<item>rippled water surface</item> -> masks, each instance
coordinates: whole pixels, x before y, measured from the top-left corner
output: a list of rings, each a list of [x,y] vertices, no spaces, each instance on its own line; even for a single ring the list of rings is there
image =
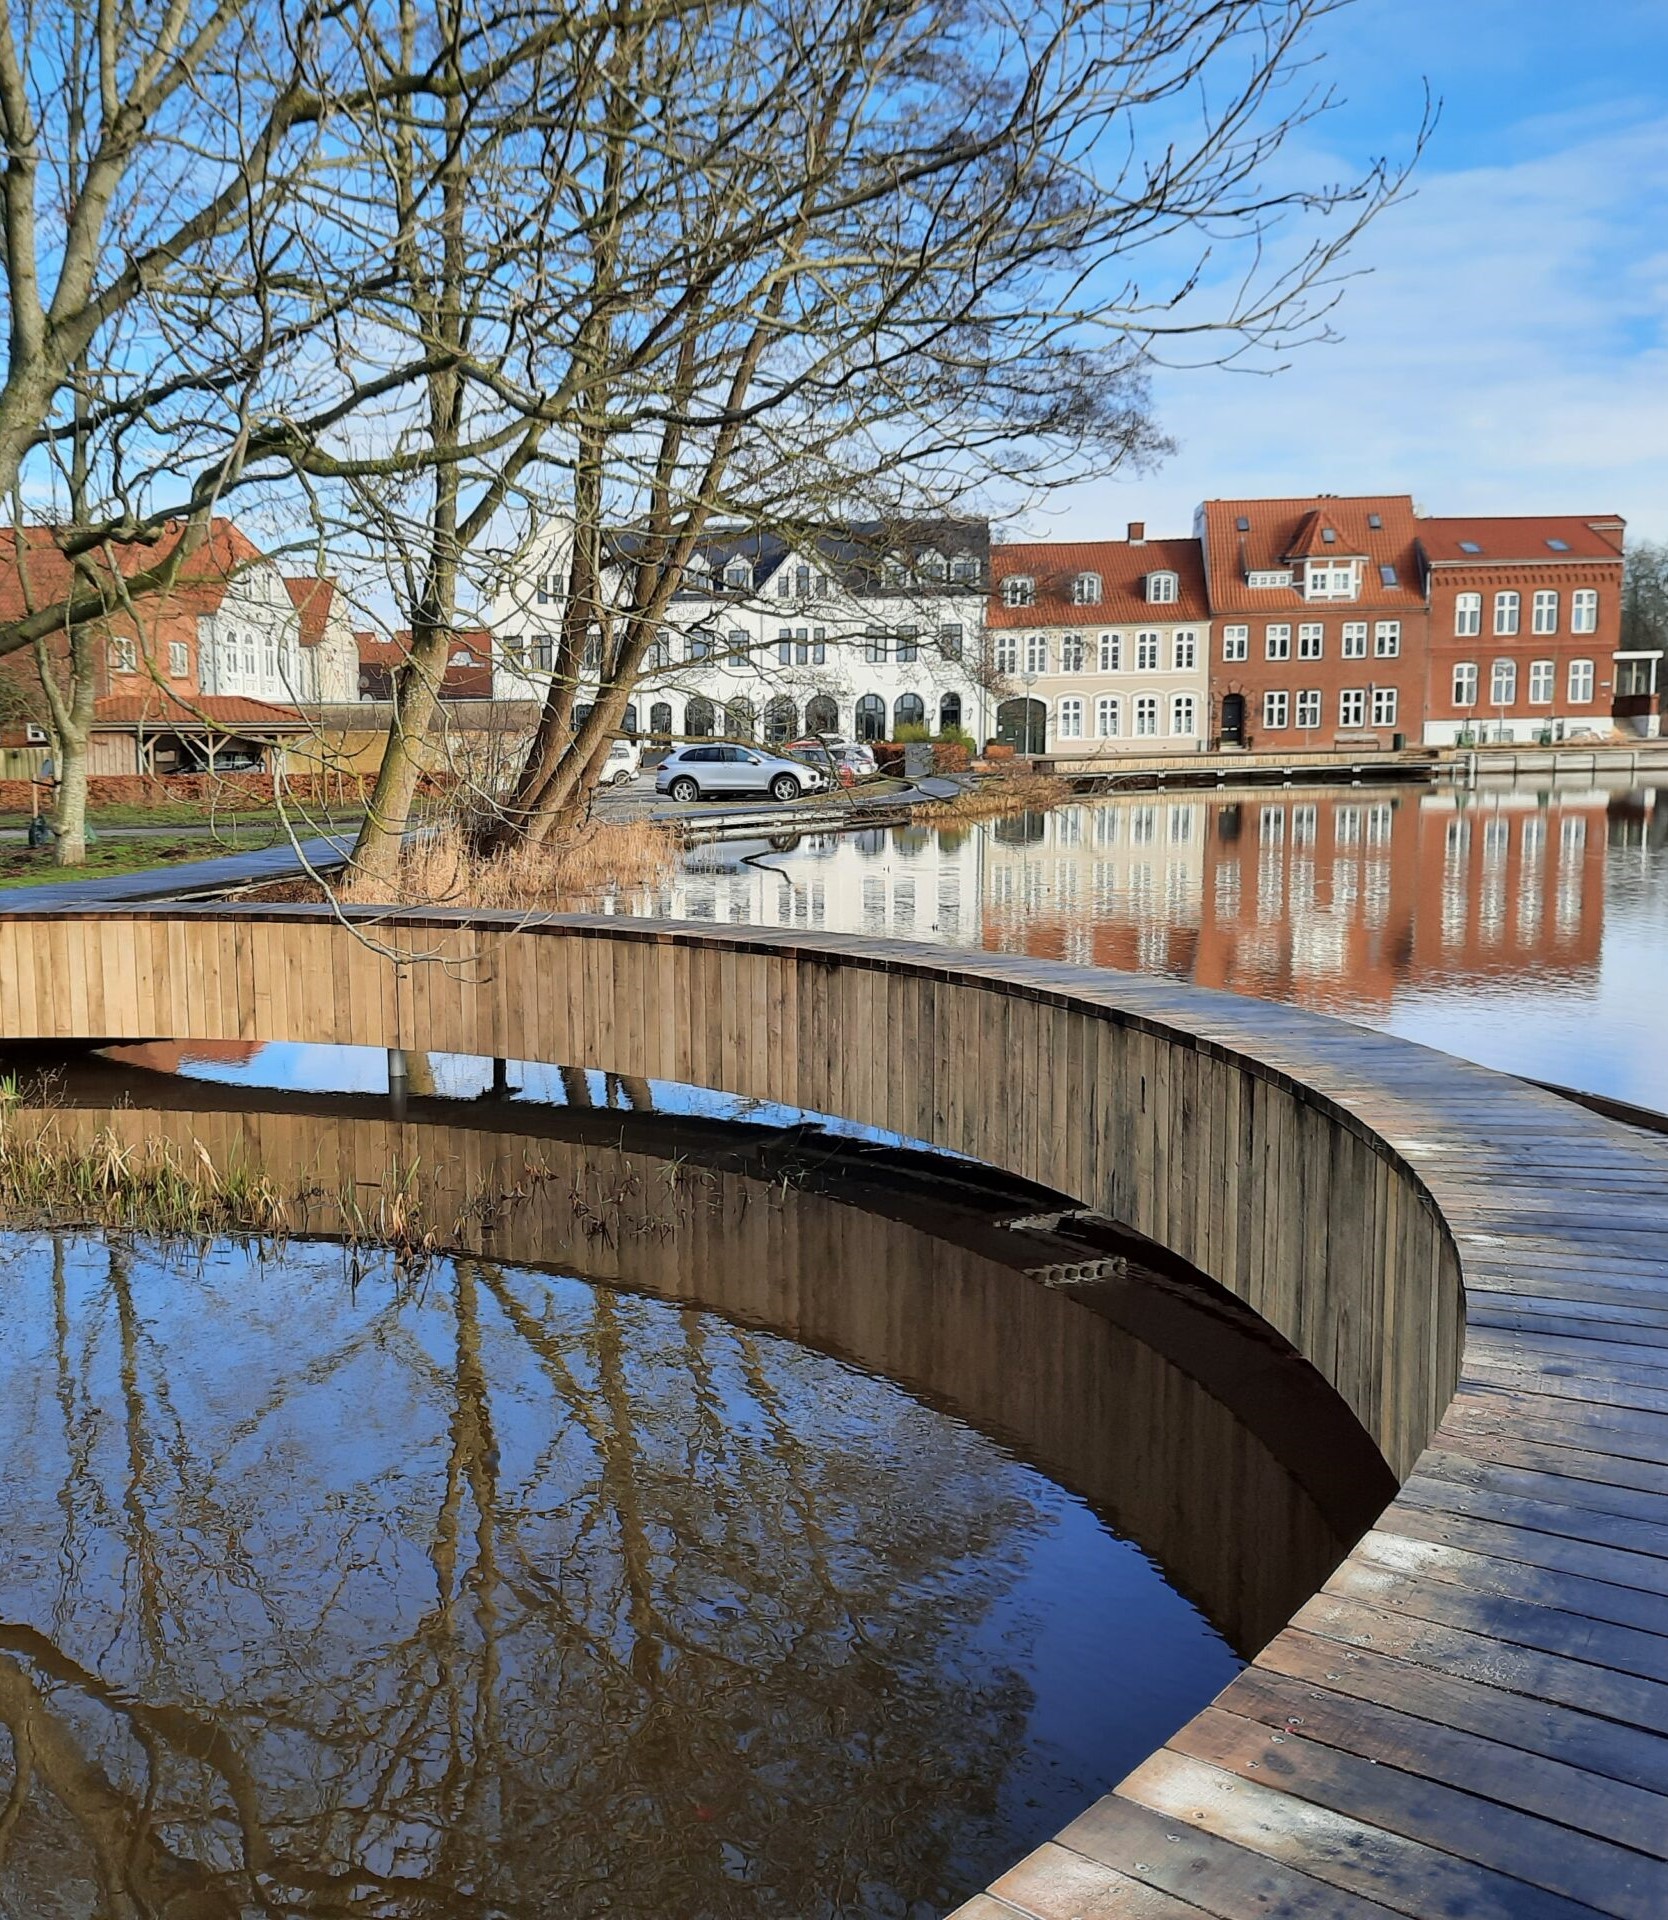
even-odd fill
[[[687,873],[631,909],[729,923],[780,925],[945,942],[1146,972],[1296,1003],[1384,1027],[1505,1069],[1662,1109],[1668,1084],[1668,793],[1563,787],[1259,789],[1232,795],[1176,793],[1096,799],[951,832],[917,827],[698,850]]]

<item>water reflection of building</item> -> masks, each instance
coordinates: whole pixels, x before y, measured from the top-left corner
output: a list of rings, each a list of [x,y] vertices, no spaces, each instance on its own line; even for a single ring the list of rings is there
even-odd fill
[[[981,872],[978,835],[966,830],[904,827],[840,835],[779,836],[769,842],[741,842],[698,849],[688,869],[672,877],[652,896],[632,902],[633,910],[676,918],[729,924],[859,933],[908,940],[940,941],[954,945],[979,945]]]
[[[1466,794],[1362,790],[1183,799],[1105,800],[1002,823],[986,842],[983,927],[986,946],[1085,964],[1154,971],[1213,987],[1340,1012],[1388,1006],[1398,986],[1527,972],[1573,976],[1596,972],[1602,935],[1608,812],[1619,802],[1601,792]]]
[[[970,945],[1087,965],[1154,972],[1222,989],[1345,1013],[1388,1007],[1398,987],[1533,973],[1570,979],[1596,974],[1603,930],[1606,848],[1632,836],[1643,849],[1668,838],[1668,809],[1652,797],[1584,791],[1423,792],[1365,788],[1096,799],[994,821],[976,830],[913,827],[712,847],[636,909],[676,918]]]

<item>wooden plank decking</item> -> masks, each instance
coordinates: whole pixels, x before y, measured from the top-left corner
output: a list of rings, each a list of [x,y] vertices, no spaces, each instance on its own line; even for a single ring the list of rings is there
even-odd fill
[[[1334,1382],[1403,1481],[1401,1493],[1325,1587],[1202,1714],[1050,1842],[961,1909],[962,1920],[1279,1915],[1668,1916],[1668,1144],[1514,1081],[1388,1037],[1273,1005],[1041,962],[864,941],[600,920],[516,924],[495,916],[407,916],[379,927],[380,952],[315,909],[147,909],[99,918],[0,917],[0,1037],[292,1038],[507,1054],[679,1079],[834,1112],[973,1154],[1123,1216],[1247,1299]]]

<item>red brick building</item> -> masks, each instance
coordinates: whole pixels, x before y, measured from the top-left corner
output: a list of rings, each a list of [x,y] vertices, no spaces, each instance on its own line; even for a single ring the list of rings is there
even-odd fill
[[[1212,629],[1210,696],[1212,742],[1268,750],[1376,744],[1386,748],[1421,735],[1426,687],[1427,616],[1417,523],[1409,495],[1211,501],[1200,507],[1195,528],[1203,544]]]
[[[1419,546],[1430,611],[1430,655],[1423,738],[1430,745],[1474,741],[1548,741],[1621,732],[1655,736],[1660,655],[1620,651],[1624,521],[1616,515],[1587,517],[1429,518],[1418,521]]]

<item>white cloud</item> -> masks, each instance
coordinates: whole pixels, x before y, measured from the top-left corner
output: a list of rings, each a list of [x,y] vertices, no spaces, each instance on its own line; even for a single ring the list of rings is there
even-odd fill
[[[1422,173],[1417,196],[1372,227],[1356,264],[1372,270],[1349,284],[1335,322],[1341,341],[1300,351],[1289,371],[1267,377],[1214,370],[1163,372],[1154,384],[1162,421],[1181,447],[1157,475],[1084,484],[1031,523],[1039,533],[1109,534],[1134,515],[1158,530],[1184,530],[1199,499],[1211,495],[1410,490],[1431,511],[1621,511],[1640,536],[1668,539],[1668,255],[1654,237],[1668,231],[1668,151],[1657,124],[1555,126],[1537,122],[1539,155],[1506,163]]]

